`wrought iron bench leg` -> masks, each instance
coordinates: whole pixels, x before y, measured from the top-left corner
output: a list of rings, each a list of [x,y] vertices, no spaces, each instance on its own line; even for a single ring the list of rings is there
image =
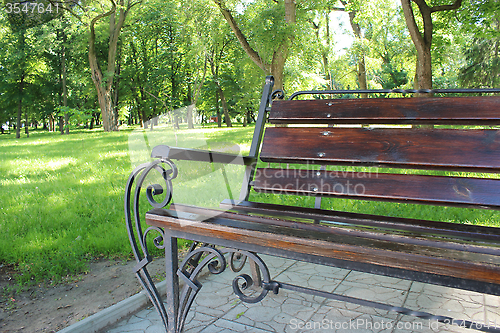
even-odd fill
[[[181,332],[177,330],[178,324],[177,319],[177,315],[179,311],[179,276],[177,275],[178,267],[178,249],[177,238],[171,237],[165,234],[164,242],[165,250],[166,287],[167,317],[168,322],[167,327],[167,332],[170,333]]]

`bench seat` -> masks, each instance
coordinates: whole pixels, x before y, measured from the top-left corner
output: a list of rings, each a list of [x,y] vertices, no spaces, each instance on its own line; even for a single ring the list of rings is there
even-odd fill
[[[316,261],[334,266],[407,279],[410,271],[412,280],[456,287],[457,283],[463,289],[496,295],[500,295],[500,231],[496,228],[421,220],[398,218],[315,209],[297,209],[281,205],[224,201],[221,206],[222,211],[186,205],[173,204],[169,209],[153,209],[146,214],[146,224],[180,232],[200,242],[200,237],[218,238],[224,246],[224,239],[235,240],[242,244],[248,244],[248,250],[276,255],[276,250],[283,251],[284,256],[295,253],[309,261]]]

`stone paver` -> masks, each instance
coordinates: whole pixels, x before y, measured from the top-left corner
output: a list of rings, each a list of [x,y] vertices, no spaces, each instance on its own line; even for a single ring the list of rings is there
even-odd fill
[[[391,333],[413,332],[426,333],[449,332],[474,332],[454,325],[449,325],[363,306],[280,289],[278,296],[271,293],[259,303],[250,304],[240,301],[233,292],[231,283],[235,276],[244,273],[249,274],[248,263],[241,272],[236,274],[228,270],[218,275],[206,274],[200,281],[203,285],[187,316],[184,332],[190,333],[231,332],[364,332]],[[500,328],[500,297],[386,277],[300,262],[262,255],[268,267],[272,278],[278,281],[393,305],[434,314],[475,321]],[[148,333],[165,332],[159,316],[152,307],[140,311],[105,331],[109,333]]]

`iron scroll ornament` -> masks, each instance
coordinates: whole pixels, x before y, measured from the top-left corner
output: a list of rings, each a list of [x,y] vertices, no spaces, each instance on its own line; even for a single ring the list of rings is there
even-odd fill
[[[172,181],[179,174],[176,165],[169,159],[162,158],[152,162],[139,165],[130,175],[126,185],[125,196],[125,217],[129,239],[135,259],[137,263],[133,270],[161,318],[164,327],[168,330],[169,315],[164,303],[148,271],[147,266],[153,259],[148,250],[147,241],[148,236],[152,234],[158,234],[153,240],[154,247],[169,252],[163,241],[169,237],[162,228],[152,226],[143,231],[139,209],[139,198],[147,176],[152,172],[159,172],[164,182],[163,186],[159,184],[151,184],[146,187],[146,197],[150,205],[155,208],[164,208],[169,204],[172,198]],[[179,300],[179,307],[175,314],[175,332],[181,332],[184,326],[187,314],[202,285],[198,280],[198,276],[205,266],[213,274],[220,274],[229,266],[233,272],[239,272],[245,264],[247,258],[255,262],[260,271],[261,278],[260,293],[251,296],[244,293],[256,283],[248,274],[241,274],[234,278],[232,285],[234,293],[243,301],[249,303],[256,303],[260,301],[268,294],[269,290],[278,291],[268,287],[272,284],[268,269],[263,260],[256,254],[251,252],[228,248],[218,249],[209,244],[194,242],[178,269],[177,274],[184,283],[182,291],[176,296]],[[161,194],[166,194],[161,202],[156,201],[154,197]],[[225,260],[228,255],[230,260]]]
[[[148,185],[146,188],[146,197],[150,205],[155,208],[162,208],[168,205],[172,197],[172,179],[176,178],[178,173],[176,165],[170,159],[159,159],[152,162],[142,164],[133,170],[127,181],[125,192],[125,218],[129,239],[135,259],[137,263],[134,268],[134,272],[142,285],[152,303],[160,315],[163,323],[167,328],[167,317],[165,308],[158,291],[146,267],[152,260],[147,247],[147,236],[152,230],[160,234],[152,241],[156,248],[162,249],[165,248],[161,244],[164,238],[164,234],[161,228],[152,227],[143,232],[141,222],[139,208],[139,200],[142,187],[148,174],[154,170],[160,173],[164,182],[164,186],[157,184]],[[165,198],[160,202],[156,201],[153,197],[165,193]],[[137,180],[134,191],[134,183],[137,178]],[[164,163],[168,168],[163,167]],[[131,206],[133,210],[131,213]]]
[[[269,270],[263,260],[256,254],[252,252],[228,248],[218,249],[211,245],[204,245],[189,252],[180,265],[177,274],[184,283],[184,287],[180,292],[176,332],[181,332],[184,326],[187,315],[194,300],[201,289],[202,285],[198,280],[198,276],[204,267],[207,267],[211,274],[219,274],[225,271],[228,266],[232,268],[233,265],[228,265],[226,258],[229,254],[231,261],[235,254],[240,254],[256,263],[260,271],[262,282],[256,295],[248,295],[244,292],[254,286],[254,281],[248,274],[240,274],[234,278],[232,284],[233,290],[240,300],[247,303],[256,303],[264,299],[270,290],[277,294],[277,288],[270,288],[274,281],[271,281]],[[203,259],[195,265],[192,265],[193,259],[201,254],[204,255]]]

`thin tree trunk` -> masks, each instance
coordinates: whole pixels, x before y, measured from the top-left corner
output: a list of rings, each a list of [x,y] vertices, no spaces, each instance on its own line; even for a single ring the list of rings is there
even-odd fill
[[[188,91],[187,93],[188,105],[186,108],[186,121],[189,129],[190,129],[194,128],[193,123],[193,105],[192,98],[193,96],[191,83],[188,83]]]
[[[18,89],[19,97],[18,102],[17,119],[16,134],[16,138],[20,138],[21,121],[22,111],[22,104],[24,84],[25,74],[24,70],[25,60],[25,30],[21,30],[19,38],[19,48],[22,53],[22,60],[20,65],[21,69],[20,78]]]
[[[366,70],[364,50],[362,48],[358,53],[357,73],[357,77],[359,86],[359,89],[366,90],[367,88]],[[356,13],[354,10],[349,13],[350,24],[356,37],[362,45],[363,38],[361,30],[359,25],[354,21]],[[364,94],[360,94],[362,98],[367,98],[369,94],[362,93]]]
[[[29,136],[29,119],[28,112],[29,111],[25,110],[25,134],[26,134],[28,138]]]
[[[24,75],[22,75],[21,78],[19,85],[19,97],[18,102],[17,119],[16,134],[16,138],[20,138],[21,119],[22,113],[22,98],[24,82]]]
[[[66,57],[66,50],[65,45],[63,44],[62,61],[62,79],[63,101],[63,106],[66,107],[68,106],[67,85],[67,78]],[[66,128],[65,133],[69,135],[69,117],[70,117],[69,113],[66,113],[65,116],[64,123],[65,121]],[[66,35],[63,30],[63,42],[64,44],[66,42]]]
[[[121,69],[121,65],[122,57],[121,52],[122,48],[121,47],[121,43],[119,43],[118,46],[118,50],[116,62],[117,62],[116,67],[116,79],[114,83],[113,93],[113,110],[115,119],[118,121],[119,117],[119,86]]]
[[[215,93],[216,98],[215,102],[216,107],[216,111],[218,127],[220,128],[221,126],[221,118],[219,102],[219,90],[216,90],[216,95]]]
[[[219,83],[217,82],[218,93],[220,98],[224,114],[227,127],[232,127],[232,123],[229,114],[228,106],[226,101],[224,93]]]

